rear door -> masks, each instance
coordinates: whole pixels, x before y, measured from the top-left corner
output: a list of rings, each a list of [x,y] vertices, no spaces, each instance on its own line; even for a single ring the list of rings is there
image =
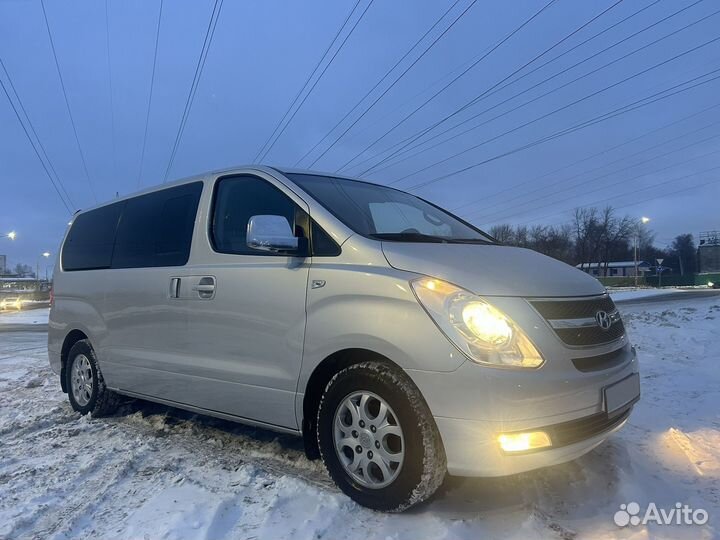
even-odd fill
[[[222,177],[215,182],[205,231],[197,237],[193,252],[193,263],[187,269],[191,276],[180,280],[179,301],[188,305],[189,323],[185,365],[179,366],[186,402],[193,405],[283,427],[297,428],[294,410],[296,385],[301,364],[306,315],[305,311],[307,283],[310,258],[254,250],[247,246],[246,235],[249,218],[256,215],[279,215],[285,217],[298,236],[307,238],[309,218],[307,204],[274,178],[259,173]]]
[[[203,182],[194,182],[131,198],[124,202],[124,208],[118,224],[110,271],[106,271],[104,311],[107,332],[102,344],[103,370],[110,386],[164,399],[177,400],[181,397],[174,386],[173,375],[176,363],[182,361],[187,352],[188,309],[172,298],[172,277],[186,273],[185,266],[189,257],[193,233]]]

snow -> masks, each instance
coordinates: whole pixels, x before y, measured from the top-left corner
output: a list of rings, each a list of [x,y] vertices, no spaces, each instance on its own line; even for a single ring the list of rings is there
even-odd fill
[[[0,313],[0,324],[5,325],[48,324],[49,308],[42,308],[40,309],[33,309],[20,311],[4,312]]]
[[[571,463],[507,478],[485,479],[450,479],[431,502],[399,515],[376,513],[357,506],[332,485],[321,463],[306,460],[299,439],[129,399],[112,418],[79,418],[71,409],[47,363],[44,331],[8,331],[8,324],[31,313],[0,314],[0,538],[183,539],[359,539],[596,538],[720,538],[720,357],[720,300],[711,298],[688,298],[665,303],[619,305],[640,358],[643,396],[626,427],[594,451]],[[678,502],[706,510],[711,518],[705,526],[652,525],[619,528],[612,519],[621,504],[633,501],[670,509]],[[29,318],[39,320],[48,314],[38,312]]]

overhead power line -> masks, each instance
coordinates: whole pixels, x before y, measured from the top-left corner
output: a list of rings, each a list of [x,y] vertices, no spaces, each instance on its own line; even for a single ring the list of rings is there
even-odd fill
[[[294,166],[297,166],[321,144],[365,101],[382,83],[409,55],[441,22],[458,4],[461,0],[456,0],[433,24],[405,53],[378,81],[336,124],[301,157],[295,162]]]
[[[264,151],[267,146],[276,134],[311,81],[331,50],[359,5],[362,0],[356,0],[355,4],[348,14],[318,61],[300,89],[297,93],[281,118],[278,122],[270,135],[265,141],[258,151],[253,159],[254,162],[257,162],[260,156]]]
[[[260,156],[283,124],[295,105],[298,101],[317,71],[325,60],[340,36],[350,20],[360,4],[361,0],[357,0],[338,30],[330,43],[325,50],[308,77],[300,88],[285,112],[280,119],[273,130],[255,155],[252,161],[257,162]]]
[[[557,193],[547,192],[551,188],[575,180],[587,174],[601,170],[615,164],[645,153],[651,150],[662,147],[670,143],[716,126],[720,125],[720,120],[693,130],[689,132],[658,143],[629,155],[624,156],[590,170],[557,180],[549,184],[542,185],[529,191],[523,191],[512,197],[503,199],[500,204],[501,208],[492,210],[491,216],[507,212],[509,207],[517,208],[517,204],[523,206],[537,201]],[[706,139],[669,151],[665,151],[662,155],[649,158],[642,161],[636,161],[622,168],[594,177],[593,181],[608,177],[643,164],[652,162],[659,159],[706,141]],[[529,199],[520,203],[513,202],[527,197]],[[533,196],[538,193],[544,193],[539,199]],[[477,210],[468,215],[473,215],[483,210]],[[574,188],[582,183],[570,186]]]
[[[52,166],[50,161],[46,164],[38,149],[38,145],[42,149],[42,153],[47,159],[47,155],[32,125],[16,92],[9,76],[3,65],[3,69],[8,77],[8,81],[12,87],[18,101],[27,119],[28,124],[35,135],[37,141],[37,145],[30,135],[26,126],[2,79],[0,77],[0,84],[23,130],[55,191],[68,212],[72,215],[72,204],[59,178],[54,179],[48,166],[49,165],[57,177],[57,174]],[[66,200],[61,190],[66,194],[68,200]]]
[[[213,39],[215,30],[223,5],[223,0],[214,0],[213,9],[208,23],[202,47],[196,66],[193,78],[188,94],[183,111],[164,176],[163,183],[167,181],[171,169],[177,152],[194,99],[205,64],[208,52]]]
[[[270,145],[261,156],[260,159],[262,161],[285,131],[297,114],[311,94],[337,56],[369,9],[374,0],[370,0],[365,8],[353,25],[343,40],[308,91],[295,109],[292,114]]]
[[[682,93],[720,79],[720,74],[703,81],[698,80],[718,72],[720,68],[713,70],[633,102],[574,125],[501,153],[443,175],[431,179],[412,186],[407,189],[412,190],[420,188],[473,169],[491,162],[545,143],[608,120]],[[691,83],[695,83],[684,88],[679,88]]]
[[[713,151],[662,167],[658,169],[629,178],[622,178],[616,182],[604,183],[588,191],[583,191],[582,196],[609,188],[614,186],[631,182],[637,179],[660,173],[671,169],[718,153],[720,150]],[[515,216],[525,214],[560,203],[571,200],[579,196],[575,194],[555,201],[549,204],[542,204],[538,206],[520,211],[513,210],[508,214],[508,209],[498,212],[491,213],[483,218],[489,221],[497,221],[509,219]],[[612,173],[591,178],[575,184],[570,189],[575,189],[579,187],[584,186],[601,179],[623,171],[658,159],[657,155],[656,157]],[[699,141],[691,143],[666,154],[666,156],[675,153],[694,147],[702,143],[717,139],[720,135],[716,134]],[[557,192],[538,197],[536,200],[528,202],[533,203],[558,194]]]
[[[154,87],[160,32],[163,8],[163,0],[160,0],[159,10],[155,35],[154,50],[149,93],[143,136],[137,184],[138,188],[141,186],[147,138]]]
[[[345,168],[357,158],[363,154],[413,116],[465,75],[481,62],[495,51],[556,2],[558,0],[550,0],[540,9],[495,44],[479,58],[429,98],[406,115],[398,122],[358,153],[338,168],[336,172]]]
[[[112,156],[112,170],[114,174],[116,172],[117,164],[116,148],[115,127],[114,102],[114,96],[112,72],[112,67],[110,41],[109,8],[109,0],[105,0],[105,13],[106,35],[106,50],[108,77],[109,99],[111,124],[110,129]]]
[[[85,176],[93,198],[97,203],[97,197],[89,174],[85,156],[79,138],[75,122],[69,102],[65,85],[58,59],[54,41],[48,19],[44,2],[45,0],[40,1],[45,24],[56,68],[58,74],[63,96],[73,132],[75,141],[79,152]]]
[[[323,157],[383,98],[441,39],[456,25],[475,4],[478,0],[472,0],[454,20],[405,68],[393,81],[343,132],[339,134],[331,144],[319,155],[315,159],[309,166],[312,167]],[[394,67],[389,71],[393,71]]]
[[[714,171],[720,170],[720,165],[705,170],[673,178],[651,185],[603,199],[598,200],[575,208],[586,208],[611,201],[618,198],[625,198],[629,195],[645,191],[681,181]],[[668,193],[660,194],[634,202],[615,207],[616,210],[626,207],[684,192],[708,185],[720,182],[720,178],[714,177],[714,179],[695,186],[685,186],[682,188]],[[561,211],[523,222],[521,225],[527,224],[561,214],[569,209],[566,209]],[[720,152],[716,150],[714,153]]]
[[[691,48],[622,79],[586,95],[551,111],[490,138],[484,140],[450,156],[441,160],[435,162],[396,180],[392,183],[398,182],[456,158],[480,147],[526,127],[576,105],[609,90],[647,73],[664,65],[683,57],[720,40],[720,35]],[[420,184],[413,186],[409,189],[416,189]]]
[[[439,120],[400,141],[374,156],[360,162],[354,166],[358,166],[378,157],[386,152],[391,151],[388,155],[373,165],[360,172],[360,175],[365,175],[388,161],[397,155],[423,144],[428,141],[413,144],[427,134],[443,124],[476,104],[506,87],[516,83],[540,68],[534,68],[514,80],[513,77],[557,47],[618,6],[623,0],[619,0],[597,14],[516,69],[472,99]],[[570,52],[581,45],[578,44],[543,64],[544,65]],[[457,127],[457,125],[442,132],[445,133]],[[633,17],[636,13],[626,18]]]
[[[646,132],[608,148],[595,153],[533,178],[525,180],[519,183],[513,184],[501,190],[488,194],[484,194],[482,198],[466,202],[452,208],[452,211],[456,212],[463,208],[481,203],[486,203],[510,191],[514,191],[522,186],[530,184],[535,184],[542,179],[555,174],[572,167],[626,146],[641,139],[700,115],[704,114],[715,108],[719,107],[720,103],[716,103],[699,111],[683,117],[672,122]],[[582,172],[569,178],[571,179],[603,168],[609,164],[603,164],[600,167]],[[620,161],[636,155],[634,154],[620,159]],[[618,160],[609,163],[611,164],[616,163]],[[643,152],[651,149],[647,148]],[[664,144],[671,141],[665,141]]]
[[[400,148],[392,150],[395,146],[390,147],[391,153],[374,165],[359,173],[363,176],[371,171],[377,172],[398,164],[465,134],[501,117],[511,113],[522,107],[539,100],[628,57],[649,47],[713,16],[719,12],[713,13],[683,27],[597,68],[510,109],[492,118],[463,131],[446,138],[439,142],[387,165],[381,166],[397,156],[410,153],[413,149],[424,145],[456,129],[520,96],[529,92],[620,45],[691,8],[704,0],[697,1],[623,38],[579,61],[514,94],[490,107],[484,109],[423,141],[414,144],[419,139],[454,116],[480,101],[523,79],[531,71],[499,88],[495,88],[507,78],[493,86],[452,113],[446,116],[427,128],[399,142]],[[575,48],[571,48],[555,58],[559,58]],[[526,64],[507,77],[510,77],[529,64]]]

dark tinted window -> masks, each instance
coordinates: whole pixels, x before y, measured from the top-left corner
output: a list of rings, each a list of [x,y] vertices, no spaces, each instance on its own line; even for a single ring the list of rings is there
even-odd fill
[[[63,247],[62,256],[62,268],[67,271],[78,270],[101,269],[110,267],[113,251],[113,245],[119,219],[125,202],[119,202],[78,215],[74,220]]]
[[[279,215],[285,217],[298,236],[302,236],[296,217],[299,210],[296,204],[278,189],[266,181],[252,176],[240,176],[220,179],[216,184],[211,235],[215,250],[225,253],[262,255],[273,255],[272,253],[251,249],[246,244],[247,225],[250,218],[256,215]]]
[[[117,231],[112,267],[117,268],[180,266],[186,264],[189,257],[193,229],[203,183],[197,182],[147,194],[127,200]]]
[[[313,256],[336,256],[341,253],[341,249],[333,239],[313,220],[311,224],[312,232],[312,252]]]

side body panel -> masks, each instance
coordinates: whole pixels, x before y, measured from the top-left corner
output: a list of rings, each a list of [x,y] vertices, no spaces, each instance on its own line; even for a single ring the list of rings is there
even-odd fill
[[[196,231],[190,263],[184,270],[194,278],[190,281],[181,277],[183,302],[187,305],[189,315],[185,355],[176,362],[174,382],[184,403],[239,416],[286,428],[296,429],[295,412],[295,390],[301,365],[305,324],[305,305],[310,259],[302,257],[230,254],[214,252],[209,235],[209,225],[212,209],[212,189],[207,189],[201,204],[201,223]],[[308,208],[304,201],[271,175],[263,172],[241,170],[236,174],[250,174],[274,185],[307,213]],[[214,279],[215,289],[212,297],[204,298],[194,289],[203,277]]]

